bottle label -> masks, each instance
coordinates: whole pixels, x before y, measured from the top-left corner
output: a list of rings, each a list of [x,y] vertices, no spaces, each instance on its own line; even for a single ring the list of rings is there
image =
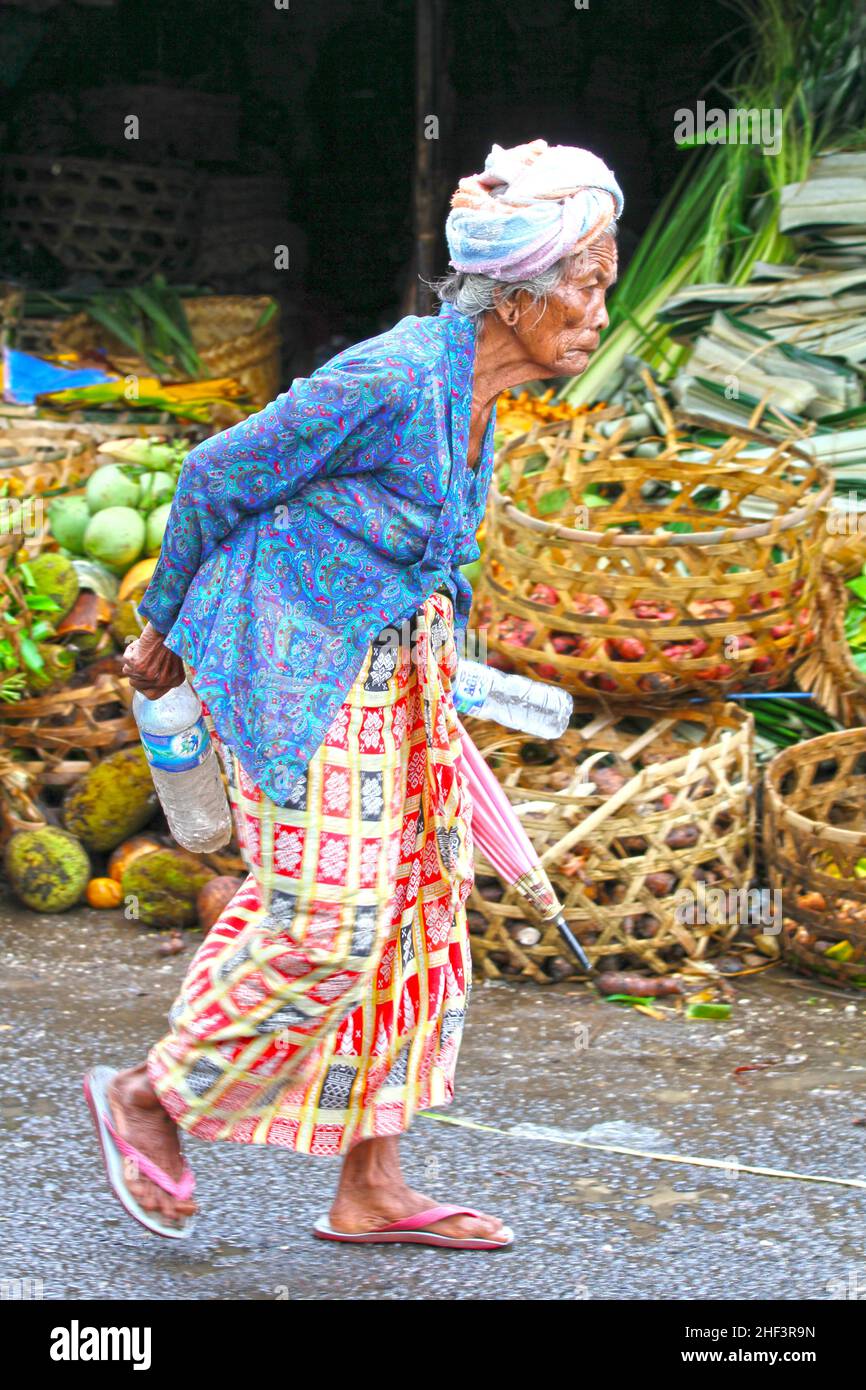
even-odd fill
[[[140,732],[141,741],[148,763],[157,769],[174,773],[188,771],[200,765],[207,756],[210,749],[210,738],[203,716],[191,727],[178,733],[167,735]]]
[[[452,696],[455,707],[460,714],[467,714],[483,706],[491,689],[495,675],[494,670],[478,663],[461,660],[452,685]]]

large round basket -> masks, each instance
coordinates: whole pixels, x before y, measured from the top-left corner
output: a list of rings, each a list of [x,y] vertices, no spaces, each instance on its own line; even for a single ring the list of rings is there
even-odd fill
[[[777,689],[815,639],[813,606],[825,529],[821,510],[833,488],[828,473],[790,443],[775,443],[756,457],[754,441],[733,437],[717,447],[700,449],[670,428],[654,457],[637,456],[619,427],[607,438],[589,416],[536,431],[505,446],[498,459],[487,516],[485,564],[476,592],[475,620],[501,664],[533,677],[561,683],[576,695],[604,694],[614,700],[673,699],[692,692],[716,698],[734,690]]]
[[[850,593],[846,586],[844,574],[837,565],[825,559],[816,593],[817,625],[819,640],[798,668],[797,675],[798,683],[803,690],[811,692],[817,702],[829,715],[848,727],[866,725],[866,676],[855,663],[845,633],[845,619]]]
[[[771,887],[782,896],[782,953],[795,968],[836,985],[866,987],[866,727],[827,734],[781,751],[767,766],[765,774],[764,855]]]
[[[204,296],[184,302],[193,340],[208,374],[213,377],[234,376],[245,389],[255,407],[260,408],[271,402],[280,391],[280,350],[279,309],[276,301],[268,296],[237,296]]]
[[[198,186],[195,176],[189,169],[141,165],[115,161],[63,157],[8,155],[0,163],[0,216],[6,228],[21,245],[46,251],[68,271],[80,274],[91,271],[105,285],[136,284],[159,271],[171,276],[187,269],[196,250]]]
[[[753,875],[754,807],[753,718],[733,704],[683,706],[662,714],[626,706],[599,708],[577,705],[573,724],[558,741],[540,742],[480,720],[466,719],[466,728],[496,774],[548,872],[568,922],[594,964],[613,969],[631,964],[661,975],[723,950],[749,918],[750,899],[742,897]],[[520,977],[546,984],[579,972],[567,957],[555,926],[534,920],[524,898],[496,874],[478,851],[476,879],[468,904],[473,959],[486,975]]]
[[[280,386],[280,352],[279,307],[269,296],[208,296],[187,298],[182,301],[194,345],[201,360],[204,373],[209,378],[234,377],[242,386],[256,410],[267,404],[278,394]],[[145,368],[141,360],[130,356],[128,348],[113,339],[85,313],[69,318],[54,340],[58,349],[83,352],[103,348],[112,364],[121,372],[142,372]]]

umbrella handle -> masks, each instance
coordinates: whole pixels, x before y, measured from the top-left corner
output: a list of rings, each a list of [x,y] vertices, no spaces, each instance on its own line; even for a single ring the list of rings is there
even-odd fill
[[[568,925],[562,912],[554,919],[561,938],[578,962],[583,970],[588,974],[592,973],[593,967],[580,944]]]

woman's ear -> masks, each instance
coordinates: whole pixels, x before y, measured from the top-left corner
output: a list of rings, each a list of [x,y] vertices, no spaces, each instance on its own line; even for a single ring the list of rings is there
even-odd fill
[[[495,311],[503,323],[510,328],[515,328],[521,316],[521,308],[518,303],[519,295],[513,295],[499,299],[495,306]]]

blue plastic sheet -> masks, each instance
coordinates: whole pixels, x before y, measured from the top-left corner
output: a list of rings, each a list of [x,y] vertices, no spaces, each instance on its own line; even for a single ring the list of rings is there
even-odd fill
[[[38,357],[4,346],[3,353],[3,399],[9,403],[23,405],[34,403],[36,396],[58,391],[108,382],[117,378],[99,369],[91,368],[79,369],[62,367]]]

